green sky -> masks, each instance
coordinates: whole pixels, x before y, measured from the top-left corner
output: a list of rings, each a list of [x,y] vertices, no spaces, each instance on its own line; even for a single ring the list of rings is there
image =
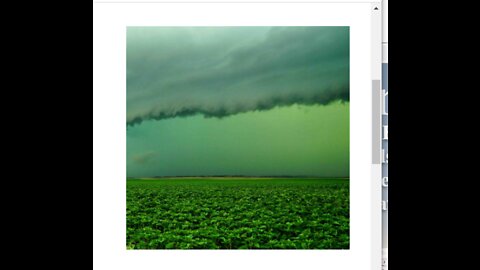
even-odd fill
[[[331,177],[349,177],[349,27],[128,27],[127,32],[127,176],[224,175],[305,175]]]
[[[349,104],[337,102],[327,106],[316,105],[308,106],[295,105],[273,109],[266,112],[250,112],[221,119],[198,116],[169,119],[158,121],[148,121],[127,131],[127,168],[129,176],[181,175],[243,174],[248,175],[307,175],[330,176],[349,176]]]

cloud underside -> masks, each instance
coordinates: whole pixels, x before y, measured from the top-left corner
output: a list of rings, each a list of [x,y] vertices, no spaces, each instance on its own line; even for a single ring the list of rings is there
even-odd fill
[[[269,110],[277,106],[327,104],[335,100],[349,101],[349,27],[198,27],[194,28],[176,27],[129,27],[127,33],[127,125],[134,125],[146,120],[156,120],[200,114],[206,117],[224,117],[244,112]]]

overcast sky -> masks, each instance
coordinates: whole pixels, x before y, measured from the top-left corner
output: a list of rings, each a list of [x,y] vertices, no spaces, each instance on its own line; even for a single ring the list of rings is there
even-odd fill
[[[128,27],[127,35],[127,176],[236,174],[255,175],[292,175],[349,176],[349,27]]]

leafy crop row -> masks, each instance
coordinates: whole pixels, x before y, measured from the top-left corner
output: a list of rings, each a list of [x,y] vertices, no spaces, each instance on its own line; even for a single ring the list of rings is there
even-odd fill
[[[250,180],[201,180],[197,179],[185,180],[127,180],[127,248],[132,249],[349,249],[349,185],[347,180],[296,179]]]

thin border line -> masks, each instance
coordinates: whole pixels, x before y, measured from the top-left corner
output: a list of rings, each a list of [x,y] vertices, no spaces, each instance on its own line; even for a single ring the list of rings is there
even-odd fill
[[[244,1],[233,2],[211,1],[194,2],[192,1],[144,1],[140,2],[122,1],[97,1],[93,3],[112,3],[116,4],[120,3],[135,4],[140,3],[138,4],[149,3],[226,3],[224,4],[233,3],[340,3],[338,4],[345,3],[380,3],[380,1],[363,1],[359,2],[353,1],[344,1],[340,2],[330,1],[304,1],[300,2],[292,1],[280,1],[276,2],[248,1],[242,2]]]

